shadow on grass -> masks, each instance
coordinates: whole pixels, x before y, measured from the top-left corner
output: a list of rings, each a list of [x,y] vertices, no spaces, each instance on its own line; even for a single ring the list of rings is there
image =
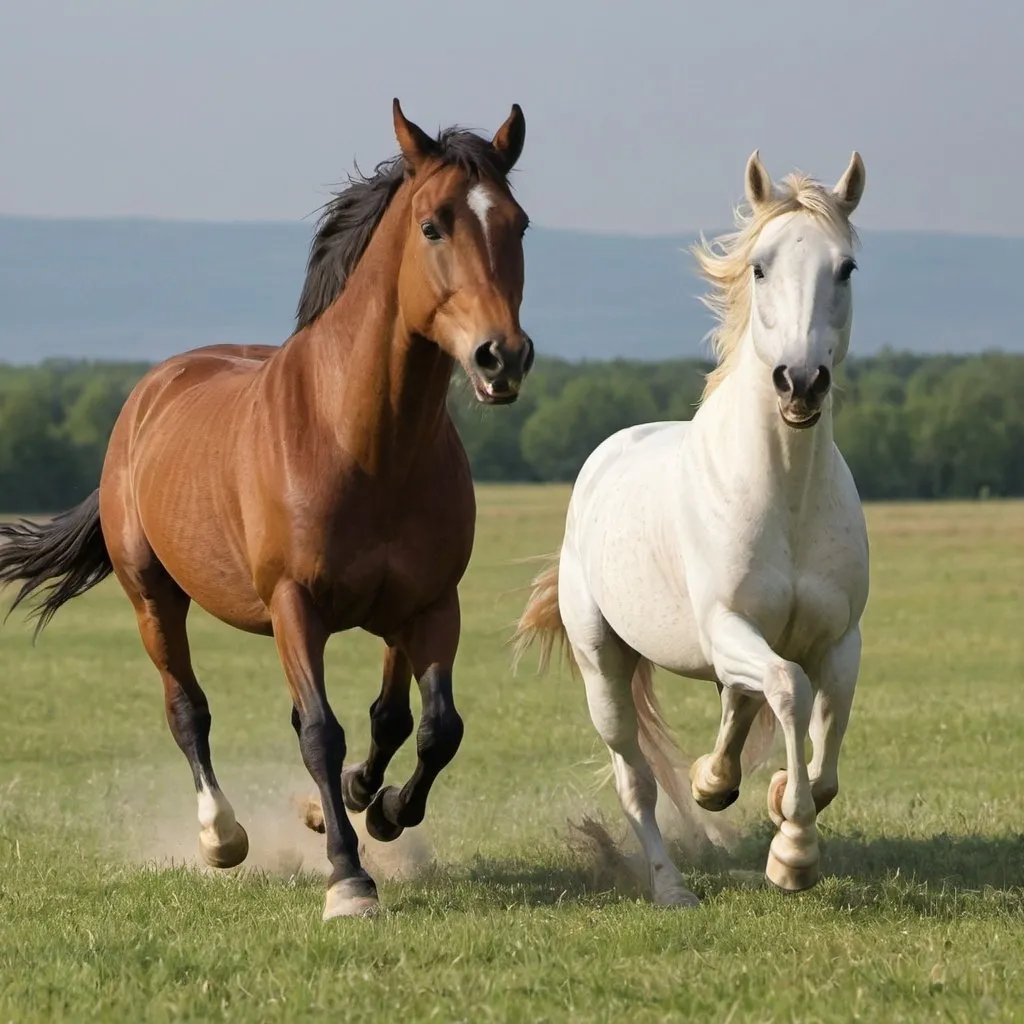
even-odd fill
[[[822,837],[822,884],[808,896],[843,909],[899,906],[922,915],[956,915],[982,896],[990,900],[993,910],[1024,909],[1024,835],[885,837],[827,834]],[[647,897],[646,869],[637,849],[626,848],[606,833],[609,841],[567,842],[564,857],[538,851],[537,858],[476,858],[467,865],[438,868],[428,887],[451,885],[454,905],[478,905],[546,907],[569,903],[599,907]],[[770,824],[745,836],[730,854],[715,850],[696,858],[676,846],[671,850],[693,890],[704,899],[744,890],[772,889],[763,881],[763,870],[773,829]]]
[[[988,836],[941,833],[928,836],[895,836],[869,837],[859,834],[838,834],[823,830],[821,835],[822,869],[825,874],[867,883],[903,878],[910,882],[977,890],[987,888],[1007,890],[1024,887],[1024,834]],[[765,827],[745,837],[733,857],[742,867],[762,868],[773,832],[767,822]]]

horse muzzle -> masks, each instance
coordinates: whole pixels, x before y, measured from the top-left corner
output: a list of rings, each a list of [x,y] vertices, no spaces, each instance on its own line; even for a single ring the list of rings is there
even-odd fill
[[[531,339],[524,334],[513,344],[502,335],[492,336],[480,344],[474,351],[468,372],[477,400],[485,404],[498,405],[510,404],[516,401],[523,383],[533,364],[534,358],[534,347]]]

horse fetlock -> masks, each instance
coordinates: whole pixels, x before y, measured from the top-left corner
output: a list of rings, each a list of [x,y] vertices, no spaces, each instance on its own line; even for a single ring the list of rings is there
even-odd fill
[[[802,786],[791,784],[788,771],[784,769],[775,772],[769,784],[766,801],[770,817],[778,828],[785,821],[805,827],[813,825],[816,818],[816,810],[809,783]]]
[[[392,842],[401,835],[407,824],[402,818],[405,807],[402,801],[400,791],[393,786],[386,786],[377,792],[366,810],[365,826],[368,834],[374,839],[380,842]],[[408,823],[410,827],[422,820],[422,813],[417,821]]]
[[[454,708],[449,708],[445,714],[429,718],[425,717],[420,727],[417,738],[417,748],[421,760],[435,771],[439,771],[454,758],[461,744],[464,733],[464,726],[462,718]]]
[[[816,811],[820,813],[833,802],[839,791],[838,779],[827,780],[823,779],[813,779],[811,783],[811,789]]]
[[[738,799],[741,774],[738,765],[731,765],[723,758],[713,753],[698,758],[690,768],[691,790],[694,800],[703,808],[709,811],[720,811],[730,806]]]
[[[377,698],[370,709],[371,733],[375,742],[384,748],[396,750],[407,740],[414,730],[414,719],[411,711],[407,706],[395,707]]]
[[[366,764],[365,762],[343,769],[341,781],[342,796],[346,808],[353,813],[359,813],[366,810],[379,788],[367,780],[366,773]]]

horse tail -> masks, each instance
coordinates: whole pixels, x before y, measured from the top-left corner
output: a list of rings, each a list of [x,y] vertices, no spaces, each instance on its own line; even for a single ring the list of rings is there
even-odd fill
[[[33,640],[65,603],[89,590],[108,576],[114,570],[102,534],[99,512],[99,494],[98,489],[76,507],[58,515],[43,524],[25,520],[0,526],[0,584],[22,583],[4,621],[17,606],[40,590],[39,600],[29,616],[37,620]]]
[[[689,762],[679,747],[664,716],[654,691],[652,662],[641,657],[633,676],[631,689],[637,717],[639,745],[654,774],[657,783],[683,816],[689,814],[692,801],[688,792],[684,789],[683,781],[689,769]]]
[[[567,636],[560,612],[558,595],[560,553],[544,557],[544,566],[531,581],[531,594],[521,615],[511,642],[513,649],[513,671],[517,667],[524,654],[535,642],[539,642],[539,672],[544,673],[548,669],[556,641],[573,669],[574,664],[568,653]]]
[[[765,763],[771,753],[776,735],[778,722],[769,704],[765,702],[753,722],[741,755],[741,767],[745,776]]]

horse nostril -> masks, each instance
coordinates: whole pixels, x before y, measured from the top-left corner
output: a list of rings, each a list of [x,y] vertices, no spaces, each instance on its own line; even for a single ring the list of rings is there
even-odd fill
[[[775,389],[780,396],[787,396],[792,390],[792,382],[786,365],[779,365],[774,370],[772,374],[772,378]]]
[[[474,360],[478,368],[486,374],[495,375],[504,368],[504,361],[502,357],[500,342],[496,340],[490,340],[481,344],[475,351]]]
[[[820,366],[815,374],[811,384],[811,392],[819,398],[823,398],[828,392],[831,386],[831,376],[829,370],[824,366]]]
[[[534,363],[535,357],[535,347],[532,341],[529,337],[524,337],[524,344],[526,353],[523,365],[523,376],[529,373]]]

